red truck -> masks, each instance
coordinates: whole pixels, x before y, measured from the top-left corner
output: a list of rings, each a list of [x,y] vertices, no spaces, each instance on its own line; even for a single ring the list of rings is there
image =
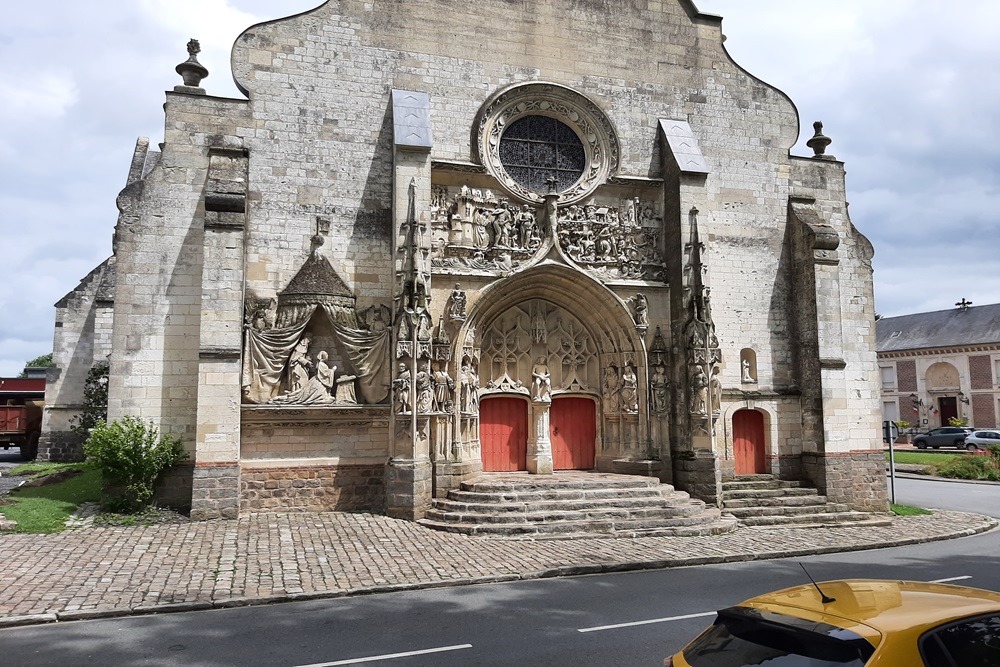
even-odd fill
[[[13,446],[19,447],[22,458],[32,460],[37,456],[39,436],[41,432],[42,412],[44,401],[45,380],[36,378],[0,378],[0,447],[6,450]]]

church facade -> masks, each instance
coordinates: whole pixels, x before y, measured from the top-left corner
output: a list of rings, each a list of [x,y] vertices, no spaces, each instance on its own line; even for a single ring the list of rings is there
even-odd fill
[[[182,438],[191,456],[174,481],[197,518],[234,516],[241,511],[351,509],[415,519],[462,481],[491,471],[551,475],[565,469],[653,475],[711,504],[719,504],[721,481],[749,473],[808,480],[834,501],[867,511],[885,511],[870,244],[847,218],[843,164],[824,152],[829,141],[816,123],[812,157],[790,156],[801,126],[791,100],[738,67],[724,50],[720,19],[683,0],[417,2],[330,1],[306,13],[252,26],[233,45],[233,76],[247,100],[206,95],[194,40],[179,70],[185,82],[166,94],[164,141],[157,152],[141,139],[119,205],[113,264],[63,300],[43,453],[57,459],[73,449],[67,425],[98,338],[110,340],[109,418],[135,414]],[[104,329],[80,313],[99,308]]]

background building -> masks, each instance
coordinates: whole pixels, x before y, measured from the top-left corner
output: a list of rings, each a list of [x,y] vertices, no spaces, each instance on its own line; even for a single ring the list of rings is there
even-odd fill
[[[954,309],[886,318],[877,321],[878,359],[882,390],[882,412],[885,420],[907,420],[920,430],[948,424],[949,418],[968,419],[968,424],[982,428],[997,427],[1000,408],[1000,304],[972,306],[963,299]]]

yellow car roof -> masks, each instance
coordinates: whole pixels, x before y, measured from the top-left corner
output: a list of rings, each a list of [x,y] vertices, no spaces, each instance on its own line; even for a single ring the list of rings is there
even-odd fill
[[[913,631],[936,626],[951,620],[1000,610],[1000,593],[978,589],[951,585],[909,581],[853,579],[821,582],[817,585],[825,595],[836,600],[824,604],[816,587],[811,584],[802,585],[758,596],[745,601],[741,605],[787,614],[791,608],[829,617],[835,617],[863,624],[884,634],[906,630]]]

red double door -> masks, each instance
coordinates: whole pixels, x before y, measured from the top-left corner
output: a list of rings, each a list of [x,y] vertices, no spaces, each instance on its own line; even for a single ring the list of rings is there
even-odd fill
[[[515,471],[527,469],[526,459],[528,426],[528,403],[522,399],[507,397],[497,397],[482,400],[480,408],[480,434],[484,471]],[[555,398],[550,407],[550,438],[552,446],[553,466],[555,470],[592,469],[595,463],[596,419],[595,403],[591,399],[575,397]]]
[[[742,409],[733,414],[733,443],[735,463],[735,474],[740,475],[766,473],[765,442],[765,432],[763,414],[755,410]]]

